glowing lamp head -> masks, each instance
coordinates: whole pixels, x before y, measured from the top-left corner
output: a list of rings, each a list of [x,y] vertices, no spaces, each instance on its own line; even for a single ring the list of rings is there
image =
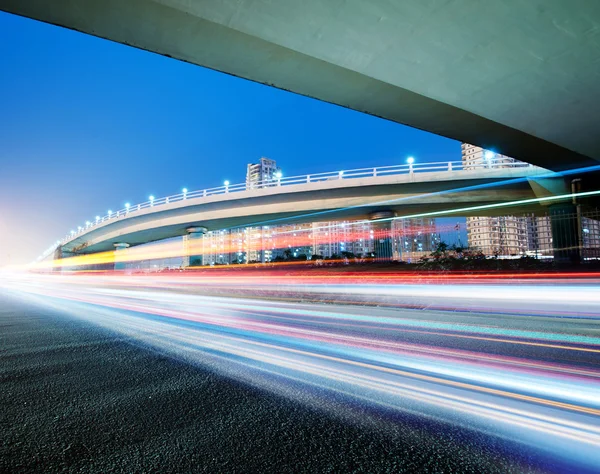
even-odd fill
[[[187,188],[183,188],[182,191],[183,194],[187,194],[188,190]]]
[[[415,160],[413,156],[409,156],[407,159],[407,163],[410,165],[412,165],[413,164]]]
[[[113,211],[109,209],[108,212],[108,216],[111,216],[112,212]]]
[[[225,180],[224,183],[225,186],[229,186],[230,182],[227,180]]]
[[[95,220],[98,221],[100,220],[100,216],[96,216]]]
[[[274,175],[277,179],[281,179],[282,175],[282,172],[281,171],[277,171]]]
[[[494,158],[495,154],[493,151],[487,150],[484,155],[486,159],[490,160],[490,159]]]
[[[91,224],[91,222],[90,221],[86,221],[86,225],[88,228]]]
[[[125,203],[125,208],[128,210],[130,207],[131,206],[130,203]]]
[[[75,230],[72,230],[70,231],[71,235],[75,234]]]
[[[150,195],[149,198],[150,202],[153,202],[155,199],[154,195]]]

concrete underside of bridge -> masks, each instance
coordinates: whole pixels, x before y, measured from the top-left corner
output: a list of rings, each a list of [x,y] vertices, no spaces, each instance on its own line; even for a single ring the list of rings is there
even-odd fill
[[[326,101],[487,148],[554,170],[599,164],[600,144],[597,126],[600,122],[600,2],[593,0],[504,0],[500,1],[384,0],[358,1],[326,0],[213,0],[0,0],[0,9],[66,27]]]
[[[372,184],[378,180],[385,181],[404,178],[371,178],[370,186],[358,180],[350,186],[345,181],[338,181],[340,187],[336,188],[329,182],[305,185],[309,190],[292,191],[293,187],[273,188],[248,191],[200,199],[196,205],[192,200],[180,201],[140,211],[131,216],[112,220],[88,231],[64,245],[61,251],[82,254],[90,254],[114,249],[114,243],[125,242],[132,246],[186,234],[189,227],[205,227],[208,231],[255,225],[271,225],[369,218],[374,212],[391,211],[400,216],[405,216],[428,212],[437,212],[476,206],[531,199],[538,197],[527,180],[506,180],[506,184],[498,186],[499,178],[451,180],[394,184]],[[546,212],[540,204],[533,202],[510,207],[511,212]],[[505,215],[507,207],[468,211],[468,215]],[[497,174],[507,171],[498,170]]]

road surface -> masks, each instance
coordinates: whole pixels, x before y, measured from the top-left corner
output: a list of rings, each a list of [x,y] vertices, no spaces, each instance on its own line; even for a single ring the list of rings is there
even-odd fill
[[[435,283],[319,281],[280,277],[277,282],[178,278],[175,274],[150,278],[119,276],[27,276],[4,279],[0,285],[2,442],[0,471],[69,471],[342,472],[595,472],[600,463],[600,300],[596,281],[507,284],[496,282]]]

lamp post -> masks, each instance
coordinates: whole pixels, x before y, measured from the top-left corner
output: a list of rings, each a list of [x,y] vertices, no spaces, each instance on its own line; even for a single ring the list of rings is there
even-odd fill
[[[225,189],[225,193],[228,193],[229,191],[229,186],[230,182],[227,180],[225,180],[224,183]]]
[[[415,160],[413,156],[409,156],[407,159],[407,162],[409,166],[409,174],[413,174],[413,164]]]
[[[495,156],[495,154],[493,151],[487,150],[486,150],[484,154],[484,155],[487,165],[488,168],[492,168],[493,160]]]

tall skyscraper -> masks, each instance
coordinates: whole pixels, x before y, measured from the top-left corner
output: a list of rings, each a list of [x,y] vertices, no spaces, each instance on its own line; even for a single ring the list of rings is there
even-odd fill
[[[258,163],[252,163],[247,165],[246,182],[246,188],[249,189],[261,188],[274,185],[277,183],[277,175],[280,171],[276,164],[276,161],[265,157],[261,157]]]

